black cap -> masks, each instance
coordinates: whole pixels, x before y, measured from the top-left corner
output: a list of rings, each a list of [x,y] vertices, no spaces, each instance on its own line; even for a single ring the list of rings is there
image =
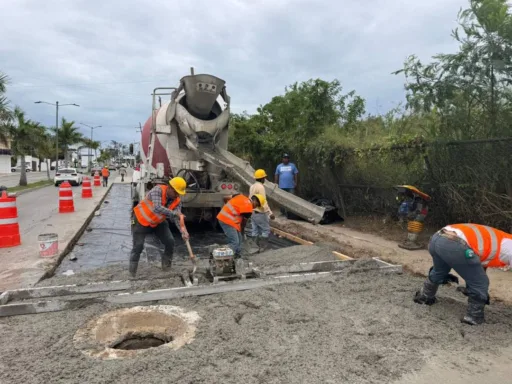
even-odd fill
[[[286,153],[284,153],[282,157],[285,158],[290,158],[290,156]]]

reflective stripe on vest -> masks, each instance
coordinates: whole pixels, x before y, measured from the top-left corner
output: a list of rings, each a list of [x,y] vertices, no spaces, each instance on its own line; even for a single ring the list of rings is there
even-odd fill
[[[505,233],[494,228],[482,225],[472,224],[458,224],[449,226],[461,230],[465,235],[467,242],[470,247],[480,258],[481,262],[484,267],[501,267],[507,265],[499,260],[499,255],[501,247],[501,242],[503,239]]]
[[[144,226],[148,226],[155,227],[166,220],[166,216],[155,212],[154,208],[154,204],[147,195],[146,198],[139,203],[134,209],[135,216],[140,224]],[[161,203],[164,207],[167,200],[167,195],[166,197],[168,187],[164,185],[159,186],[162,190],[162,199]],[[180,198],[178,197],[167,207],[169,210],[173,210],[177,208],[180,202]]]
[[[251,201],[248,197],[242,195],[238,195],[233,198],[226,203],[217,217],[218,220],[234,228],[240,232],[242,219],[241,214],[247,213],[251,213],[253,208]]]

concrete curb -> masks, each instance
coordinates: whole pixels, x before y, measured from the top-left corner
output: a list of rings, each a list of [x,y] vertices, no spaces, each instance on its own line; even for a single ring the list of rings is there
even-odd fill
[[[85,231],[88,226],[94,217],[96,212],[104,202],[111,190],[113,183],[111,183],[102,199],[98,203],[89,216],[85,219],[84,223],[70,240],[66,246],[63,251],[60,252],[58,257],[52,265],[51,268],[44,272],[42,276],[38,279],[34,286],[43,280],[52,277],[64,258],[69,254],[76,244],[78,240]]]

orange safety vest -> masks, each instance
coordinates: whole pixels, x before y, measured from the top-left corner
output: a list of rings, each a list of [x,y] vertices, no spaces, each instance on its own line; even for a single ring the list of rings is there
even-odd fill
[[[252,213],[253,209],[251,200],[247,197],[243,195],[237,195],[226,203],[220,212],[217,216],[218,220],[234,228],[241,233],[242,214],[248,213]]]
[[[491,227],[477,224],[457,224],[448,226],[460,230],[465,236],[469,246],[480,258],[481,262],[484,267],[497,268],[508,266],[508,264],[501,261],[499,257],[501,248],[501,244],[504,238],[512,239],[512,235]]]
[[[102,170],[102,176],[104,177],[108,177],[109,175],[109,170],[105,168],[103,169]]]
[[[141,225],[146,226],[155,227],[166,220],[166,216],[159,214],[154,211],[154,205],[152,201],[146,195],[146,198],[139,202],[139,203],[133,210],[136,217],[138,221]],[[161,203],[164,207],[168,199],[167,198],[166,194],[169,187],[165,185],[158,185],[162,190],[162,198]],[[170,210],[174,210],[178,206],[180,202],[180,198],[178,197],[172,201],[167,208]]]

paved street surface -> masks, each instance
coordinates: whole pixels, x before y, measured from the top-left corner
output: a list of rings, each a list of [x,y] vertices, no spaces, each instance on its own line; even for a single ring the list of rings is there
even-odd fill
[[[0,186],[5,186],[11,188],[19,185],[20,176],[20,172],[16,172],[9,174],[0,174]],[[42,172],[27,172],[27,179],[28,183],[32,183],[43,180],[47,180],[47,172],[46,171]],[[53,181],[55,171],[50,171],[50,176]]]
[[[16,247],[0,249],[0,290],[12,289],[35,284],[44,273],[45,269],[55,262],[57,257],[46,259],[39,256],[38,234],[47,233],[57,233],[59,238],[59,252],[63,251],[68,243],[76,234],[107,191],[107,188],[99,187],[93,187],[93,199],[81,199],[81,187],[73,187],[73,192],[75,212],[64,214],[58,214],[58,188],[53,185],[26,193],[17,198],[18,217],[22,244]]]

